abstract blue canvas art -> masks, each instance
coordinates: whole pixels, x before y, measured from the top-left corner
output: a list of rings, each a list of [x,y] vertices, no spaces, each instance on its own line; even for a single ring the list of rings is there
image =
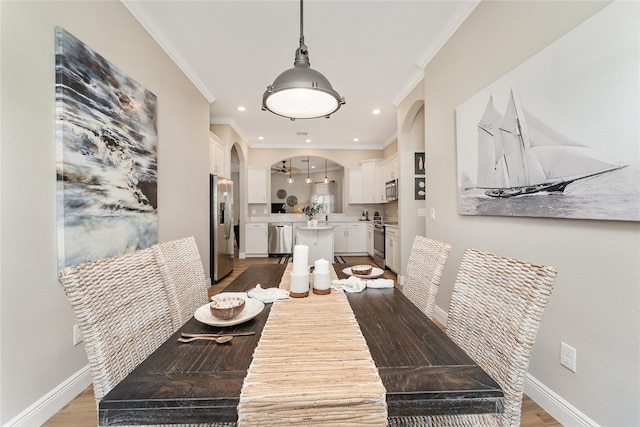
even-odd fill
[[[157,97],[64,29],[56,28],[56,92],[57,197],[58,269],[151,246],[157,241]]]

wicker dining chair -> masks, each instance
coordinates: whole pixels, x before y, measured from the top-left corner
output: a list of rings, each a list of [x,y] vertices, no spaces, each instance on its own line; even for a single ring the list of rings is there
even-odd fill
[[[189,237],[157,244],[152,247],[171,302],[177,306],[177,316],[176,320],[178,327],[182,325],[192,317],[196,309],[208,302],[208,283],[204,271],[201,258],[196,244],[195,237]]]
[[[451,248],[449,244],[441,242],[422,236],[417,235],[414,240],[408,261],[406,270],[403,281],[402,289],[402,293],[432,320],[436,297],[445,265]]]
[[[504,413],[492,414],[396,418],[390,418],[390,426],[518,426],[520,422],[524,383],[531,353],[544,310],[548,301],[557,272],[555,268],[537,265],[468,248],[464,253],[458,272],[449,308],[446,333],[500,385],[504,393]]]
[[[97,403],[117,384],[166,340],[176,328],[163,281],[152,250],[148,248],[113,257],[64,268],[58,275],[68,297],[83,338],[85,350],[88,357],[95,398]]]

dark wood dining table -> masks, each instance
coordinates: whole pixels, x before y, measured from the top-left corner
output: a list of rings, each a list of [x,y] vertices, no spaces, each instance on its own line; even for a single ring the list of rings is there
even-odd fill
[[[99,404],[99,426],[144,424],[233,422],[237,420],[237,411],[242,385],[272,305],[267,303],[264,310],[254,318],[239,325],[222,328],[206,325],[192,318],[102,399]],[[438,327],[429,319],[396,288],[374,289],[368,288],[359,293],[346,293],[385,388],[389,417],[447,414],[494,413],[503,411],[503,393],[498,384]],[[253,264],[223,290],[229,292],[247,291],[259,284],[264,288],[278,286],[286,265],[276,264]],[[231,345],[203,341],[185,344],[177,341],[182,332],[197,333],[238,332],[255,331],[255,335],[234,337]],[[350,264],[333,264],[340,279],[347,276],[341,271]]]

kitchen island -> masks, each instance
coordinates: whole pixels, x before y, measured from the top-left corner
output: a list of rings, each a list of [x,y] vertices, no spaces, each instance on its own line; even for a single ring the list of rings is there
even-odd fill
[[[315,226],[304,226],[296,227],[295,244],[304,245],[309,246],[309,262],[312,263],[319,259],[323,258],[333,263],[334,255],[334,225],[323,224]]]

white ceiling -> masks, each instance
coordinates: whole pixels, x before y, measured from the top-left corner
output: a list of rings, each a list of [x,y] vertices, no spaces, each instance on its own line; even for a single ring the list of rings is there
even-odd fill
[[[211,104],[211,122],[231,124],[251,147],[292,148],[382,149],[396,138],[396,106],[421,80],[425,66],[475,7],[479,1],[379,0],[309,0],[304,2],[304,34],[312,67],[326,76],[335,88],[346,100],[346,104],[329,119],[291,120],[261,110],[262,93],[280,73],[293,66],[294,55],[299,43],[299,2],[294,0],[278,1],[222,1],[153,0],[135,1],[122,0],[126,6],[182,69]],[[375,108],[382,110],[378,116],[371,113]],[[241,105],[247,109],[243,113],[236,109]]]

